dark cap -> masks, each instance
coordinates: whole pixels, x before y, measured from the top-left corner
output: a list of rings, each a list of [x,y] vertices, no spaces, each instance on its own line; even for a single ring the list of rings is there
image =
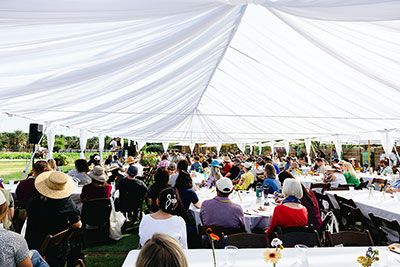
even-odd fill
[[[127,169],[127,172],[130,176],[135,177],[137,175],[138,171],[137,167],[132,165]]]

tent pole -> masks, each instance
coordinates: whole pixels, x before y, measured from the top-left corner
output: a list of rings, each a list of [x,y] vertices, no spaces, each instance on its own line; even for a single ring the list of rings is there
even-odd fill
[[[330,165],[332,164],[332,160],[333,148],[333,141],[331,141],[330,152],[330,157],[329,161]]]
[[[371,166],[371,158],[370,160],[371,151],[370,144],[370,140],[368,140],[368,165],[370,170]]]

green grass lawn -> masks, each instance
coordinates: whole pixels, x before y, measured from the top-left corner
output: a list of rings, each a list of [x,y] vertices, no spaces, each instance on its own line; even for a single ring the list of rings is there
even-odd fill
[[[30,160],[3,160],[1,161],[0,162],[0,178],[4,178],[6,184],[10,180],[20,180],[22,177],[22,173],[29,161]],[[61,168],[63,172],[67,172],[75,167],[72,163],[68,165],[59,167]],[[31,169],[31,165],[30,167],[28,173]]]
[[[84,252],[86,254],[85,259],[86,265],[89,267],[93,266],[94,267],[121,267],[129,251],[137,248],[139,240],[137,229],[131,233],[123,235],[123,238],[117,241],[111,241],[110,244],[106,245],[95,246],[87,248]]]
[[[85,258],[85,262],[87,267],[121,267],[124,261],[126,256],[125,255],[113,254],[105,254],[101,255],[86,255]]]

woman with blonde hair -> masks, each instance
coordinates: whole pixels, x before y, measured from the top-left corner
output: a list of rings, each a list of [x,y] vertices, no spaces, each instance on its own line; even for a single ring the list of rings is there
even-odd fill
[[[147,241],[142,248],[138,256],[136,263],[136,267],[157,267],[161,266],[168,267],[189,267],[184,253],[179,243],[172,237],[166,234],[160,233],[155,233],[152,238]]]
[[[342,160],[339,164],[339,165],[343,171],[343,174],[347,182],[347,184],[354,185],[357,187],[360,183],[359,177],[358,176],[353,167],[351,163],[343,161]]]
[[[55,160],[53,159],[48,159],[47,161],[51,169],[50,171],[61,171],[61,170],[57,165]]]

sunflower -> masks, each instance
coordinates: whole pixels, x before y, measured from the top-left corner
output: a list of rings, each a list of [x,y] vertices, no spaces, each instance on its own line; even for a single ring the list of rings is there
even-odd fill
[[[270,262],[269,261],[276,264],[282,257],[280,250],[277,249],[273,250],[266,249],[266,251],[264,253],[264,257],[266,262]]]

